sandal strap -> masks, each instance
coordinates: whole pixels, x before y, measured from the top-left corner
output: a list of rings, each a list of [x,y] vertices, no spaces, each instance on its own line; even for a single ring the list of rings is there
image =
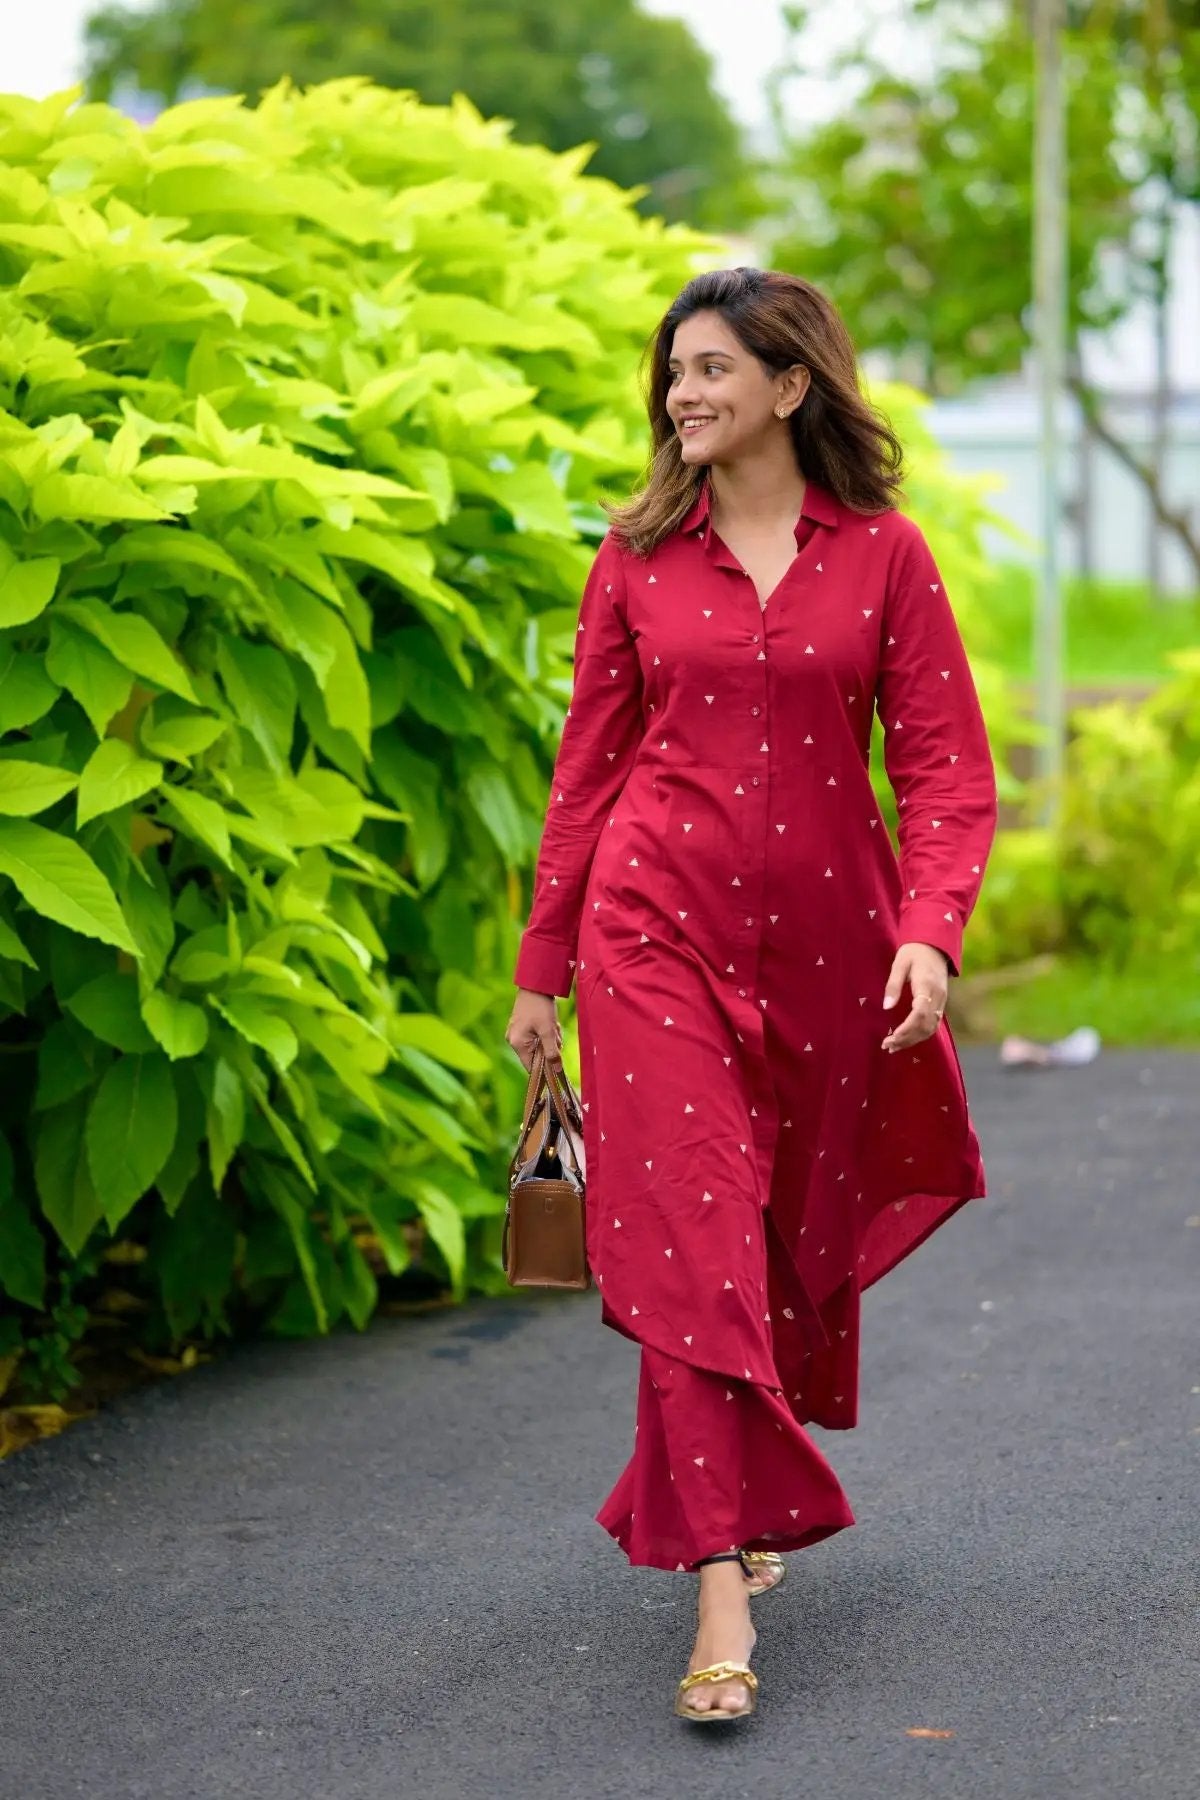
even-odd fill
[[[679,1683],[679,1690],[683,1692],[704,1681],[715,1682],[734,1677],[742,1679],[752,1692],[758,1689],[758,1678],[748,1664],[729,1661],[724,1661],[683,1675]]]
[[[778,1553],[759,1551],[744,1551],[739,1554],[743,1565],[759,1565],[770,1568],[782,1567],[782,1558]]]

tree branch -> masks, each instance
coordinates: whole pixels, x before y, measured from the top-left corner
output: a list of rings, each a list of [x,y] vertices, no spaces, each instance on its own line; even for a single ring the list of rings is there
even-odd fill
[[[1087,429],[1143,486],[1155,516],[1163,527],[1176,535],[1191,560],[1200,585],[1200,540],[1188,511],[1171,508],[1163,494],[1161,476],[1141,459],[1113,431],[1103,418],[1097,395],[1077,373],[1067,375],[1066,386],[1079,402]]]

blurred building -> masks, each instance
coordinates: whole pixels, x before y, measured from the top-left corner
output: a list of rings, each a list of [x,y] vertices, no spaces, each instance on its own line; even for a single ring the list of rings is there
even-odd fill
[[[1111,334],[1089,336],[1082,347],[1084,377],[1101,399],[1104,422],[1111,436],[1143,465],[1159,470],[1159,489],[1168,509],[1188,515],[1193,538],[1200,539],[1200,208],[1186,207],[1179,212],[1167,302],[1161,318],[1149,302],[1137,306]],[[1116,453],[1085,430],[1079,404],[1065,397],[1062,410],[1067,508],[1060,539],[1065,570],[1112,580],[1147,581],[1167,594],[1194,595],[1199,586],[1195,564],[1175,533],[1159,523],[1146,486]],[[971,472],[996,471],[1006,479],[1006,489],[993,500],[996,509],[1033,536],[1039,531],[1037,398],[1031,363],[1018,378],[981,384],[967,396],[935,402],[929,420],[955,467]],[[1011,560],[1015,548],[1007,538],[994,544],[997,553]]]

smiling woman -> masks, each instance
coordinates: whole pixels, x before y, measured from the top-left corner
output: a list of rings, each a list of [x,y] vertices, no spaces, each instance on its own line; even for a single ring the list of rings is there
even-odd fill
[[[668,310],[649,349],[653,462],[643,491],[612,514],[581,599],[573,692],[555,768],[507,1040],[527,1064],[535,1041],[554,1049],[554,998],[576,986],[586,1148],[588,1253],[607,1324],[643,1347],[634,1455],[596,1517],[634,1563],[700,1573],[700,1632],[676,1702],[686,1718],[731,1718],[754,1707],[747,1598],[765,1579],[736,1560],[748,1552],[774,1561],[854,1523],[848,1500],[803,1423],[844,1430],[857,1422],[859,1295],[984,1187],[984,1172],[944,1006],[995,829],[996,781],[975,687],[940,572],[918,527],[897,509],[901,446],[860,393],[853,345],[834,307],[811,285],[790,275],[736,268],[695,277]],[[873,709],[878,709],[900,821],[897,862],[867,773]],[[904,999],[899,1024],[881,1037],[887,1014]]]

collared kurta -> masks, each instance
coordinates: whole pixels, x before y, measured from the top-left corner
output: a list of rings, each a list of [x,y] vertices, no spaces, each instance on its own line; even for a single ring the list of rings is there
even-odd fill
[[[821,1485],[831,1472],[799,1424],[852,1427],[858,1416],[858,1296],[986,1184],[950,1025],[895,1055],[880,1048],[887,1030],[907,1015],[910,991],[887,1013],[882,998],[897,946],[914,940],[942,948],[956,974],[995,828],[997,787],[977,693],[942,578],[919,526],[898,511],[860,515],[810,479],[796,530],[796,558],[763,606],[744,567],[713,528],[707,477],[682,525],[643,559],[608,532],[597,552],[579,606],[573,689],[551,782],[529,916],[513,974],[519,986],[577,999],[587,1174],[588,1252],[607,1324],[655,1352],[659,1372],[681,1365],[759,1387],[786,1409],[796,1457]],[[898,860],[867,774],[873,709],[878,708],[899,823]],[[764,1524],[758,1541],[779,1546],[788,1534]],[[810,1519],[793,1541],[823,1534]]]

